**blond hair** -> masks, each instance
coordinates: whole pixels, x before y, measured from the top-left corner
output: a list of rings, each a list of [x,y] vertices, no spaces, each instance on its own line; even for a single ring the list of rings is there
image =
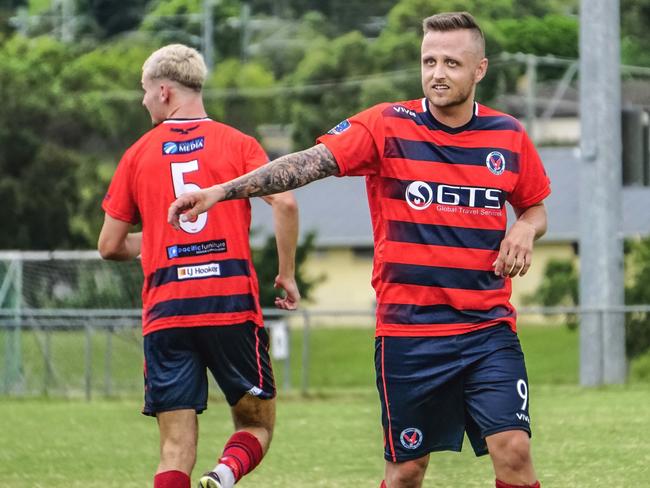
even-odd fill
[[[167,79],[178,83],[186,87],[200,92],[207,76],[207,68],[202,56],[196,49],[180,44],[170,44],[159,49],[150,55],[143,65],[143,75],[152,79]]]
[[[481,53],[485,52],[485,40],[484,35],[480,27],[472,15],[467,12],[447,12],[438,14],[428,17],[423,20],[423,30],[425,34],[428,32],[444,32],[465,29],[472,31],[479,45]]]

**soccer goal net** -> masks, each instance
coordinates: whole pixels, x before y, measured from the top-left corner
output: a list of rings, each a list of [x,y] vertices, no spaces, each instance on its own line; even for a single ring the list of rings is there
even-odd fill
[[[96,251],[13,252],[0,252],[0,348],[3,358],[0,365],[0,392],[7,394],[63,394],[67,396],[84,395],[89,398],[92,391],[100,389],[106,395],[141,389],[141,373],[137,369],[141,367],[141,290],[143,277],[139,261],[111,262],[102,260]]]

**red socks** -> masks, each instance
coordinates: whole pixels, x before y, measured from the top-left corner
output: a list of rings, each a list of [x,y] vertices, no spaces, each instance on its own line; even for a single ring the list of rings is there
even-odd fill
[[[263,450],[261,444],[255,436],[245,431],[240,431],[232,435],[224,448],[222,456],[218,461],[228,466],[232,471],[236,481],[254,469],[260,462],[263,456]]]
[[[540,488],[541,486],[539,481],[536,481],[534,484],[530,485],[511,485],[501,481],[497,479],[496,482],[496,488]]]
[[[167,471],[156,474],[154,478],[154,488],[190,488],[191,483],[190,478],[188,475],[180,471],[174,470]]]
[[[385,480],[382,480],[381,484],[379,488],[387,488],[386,485]]]

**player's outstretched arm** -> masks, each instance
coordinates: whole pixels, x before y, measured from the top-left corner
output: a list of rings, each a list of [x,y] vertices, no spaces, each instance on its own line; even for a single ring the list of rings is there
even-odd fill
[[[180,226],[179,219],[192,220],[219,201],[269,195],[282,192],[303,186],[313,181],[332,175],[338,174],[339,169],[334,157],[327,147],[322,144],[318,144],[308,149],[283,156],[247,174],[225,183],[217,185],[198,191],[184,194],[171,204],[168,213],[168,222],[178,230]]]

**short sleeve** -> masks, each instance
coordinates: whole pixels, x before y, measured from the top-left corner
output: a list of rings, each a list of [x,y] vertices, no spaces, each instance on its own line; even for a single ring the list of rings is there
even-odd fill
[[[116,219],[133,224],[137,224],[140,220],[139,213],[134,197],[132,184],[134,180],[133,167],[131,156],[128,150],[119,163],[113,177],[108,190],[103,200],[102,207],[105,212],[110,216]]]
[[[244,141],[243,147],[244,167],[244,174],[254,170],[267,163],[269,160],[268,156],[257,140],[253,137],[247,136]]]
[[[341,176],[364,176],[377,174],[384,147],[384,125],[382,111],[388,104],[381,104],[359,113],[341,122],[327,133],[318,138],[317,142],[325,145],[333,155],[339,167]]]
[[[515,207],[520,208],[527,208],[541,202],[551,193],[550,182],[538,153],[524,130],[520,149],[519,174],[518,182],[507,200]]]

